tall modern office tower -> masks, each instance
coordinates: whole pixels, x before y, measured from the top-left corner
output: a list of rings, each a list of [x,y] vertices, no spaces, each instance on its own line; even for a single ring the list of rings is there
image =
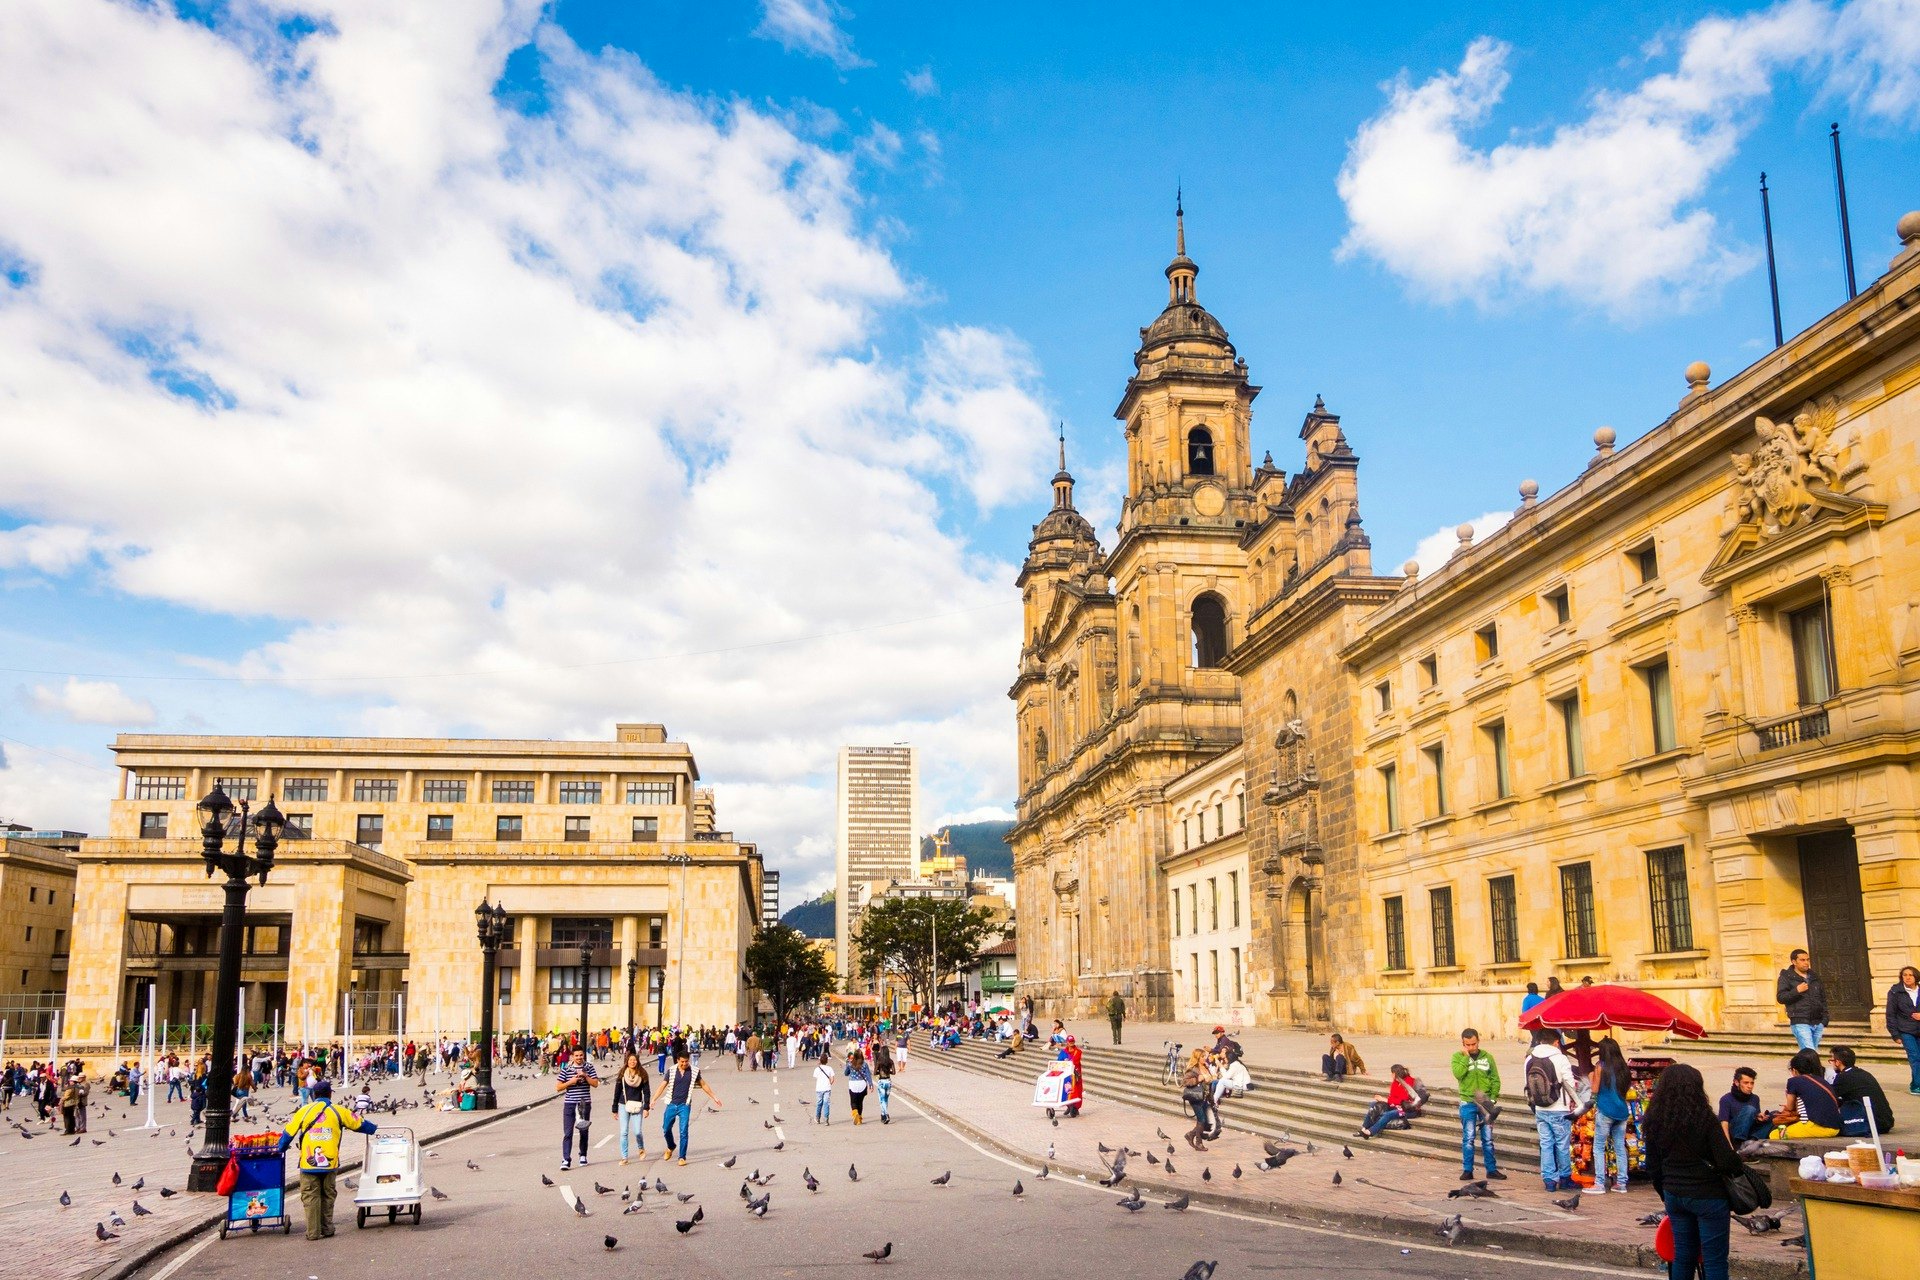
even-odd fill
[[[850,934],[869,882],[914,878],[918,864],[919,797],[914,747],[903,744],[881,747],[844,746],[839,751],[837,781],[835,931],[836,953],[845,989],[854,989],[848,979],[856,970]]]
[[[761,925],[767,928],[780,922],[780,871],[768,869],[763,871],[762,894]]]

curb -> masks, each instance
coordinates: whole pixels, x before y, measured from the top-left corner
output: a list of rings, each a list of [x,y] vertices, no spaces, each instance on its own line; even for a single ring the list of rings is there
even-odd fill
[[[133,1255],[107,1263],[85,1275],[84,1280],[122,1280],[163,1255],[183,1245],[204,1231],[218,1226],[226,1214],[222,1209],[179,1227],[166,1236],[149,1242]],[[421,1139],[419,1145],[424,1148],[549,1103],[560,1095],[555,1094],[511,1107],[481,1114],[480,1118],[453,1126],[428,1138]],[[361,1160],[343,1161],[337,1171],[344,1173],[359,1169]],[[285,1187],[298,1190],[298,1176]]]
[[[1129,1176],[1128,1181],[1145,1193],[1188,1195],[1194,1204],[1267,1218],[1283,1223],[1354,1228],[1387,1238],[1432,1244],[1437,1223],[1434,1219],[1318,1206],[1304,1207],[1276,1200],[1227,1195],[1194,1187]],[[1632,1269],[1666,1269],[1650,1245],[1611,1241],[1598,1241],[1537,1234],[1497,1225],[1468,1227],[1465,1239],[1475,1245],[1499,1245],[1503,1251],[1554,1260],[1604,1263]],[[1095,1180],[1105,1173],[1057,1160],[1047,1161],[1014,1146],[904,1087],[895,1079],[894,1091],[982,1146],[1027,1165],[1046,1164],[1058,1173]],[[1787,1259],[1735,1259],[1730,1271],[1741,1280],[1804,1280],[1808,1273],[1801,1254]]]

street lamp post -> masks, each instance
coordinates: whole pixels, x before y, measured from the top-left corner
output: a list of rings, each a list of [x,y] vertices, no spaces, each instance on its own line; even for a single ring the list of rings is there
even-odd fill
[[[579,1045],[583,1052],[589,1051],[588,1035],[589,999],[589,987],[593,957],[593,951],[590,945],[582,944],[580,948],[580,986],[579,991],[582,1010]]]
[[[635,990],[639,968],[637,957],[630,957],[626,964],[628,983],[627,1015],[626,1019],[627,1037],[630,1043],[633,1039],[635,1026],[634,1019]]]
[[[494,1110],[498,1104],[493,1083],[493,1053],[497,951],[507,936],[508,923],[503,905],[489,903],[483,895],[483,901],[475,909],[477,932],[483,958],[483,983],[480,1034],[480,1056],[474,1093],[476,1110]]]
[[[251,814],[245,800],[236,807],[217,784],[195,807],[207,816],[202,830],[204,862],[209,879],[218,871],[226,873],[214,1013],[214,1024],[202,1146],[193,1156],[187,1181],[189,1191],[214,1192],[229,1156],[232,1092],[239,1027],[238,1003],[249,878],[257,876],[262,885],[266,884],[286,821],[271,797],[258,813]],[[248,855],[244,844],[251,827],[256,852]],[[232,853],[223,849],[229,835],[234,839]]]

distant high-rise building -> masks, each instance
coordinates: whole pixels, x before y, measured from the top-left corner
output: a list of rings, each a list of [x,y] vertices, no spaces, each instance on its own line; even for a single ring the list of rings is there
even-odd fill
[[[764,928],[778,923],[780,919],[780,871],[767,869],[763,871],[762,890],[761,923]]]
[[[839,752],[837,772],[835,934],[837,955],[843,979],[852,976],[856,959],[849,935],[857,920],[851,917],[855,887],[869,881],[916,878],[918,862],[919,798],[914,747],[898,744],[885,747],[844,746]]]

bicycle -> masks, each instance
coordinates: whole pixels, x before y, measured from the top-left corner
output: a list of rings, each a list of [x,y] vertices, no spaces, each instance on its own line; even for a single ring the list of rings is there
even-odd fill
[[[1162,1080],[1163,1084],[1177,1084],[1182,1076],[1183,1070],[1180,1060],[1182,1045],[1171,1041],[1162,1041],[1166,1051]]]

